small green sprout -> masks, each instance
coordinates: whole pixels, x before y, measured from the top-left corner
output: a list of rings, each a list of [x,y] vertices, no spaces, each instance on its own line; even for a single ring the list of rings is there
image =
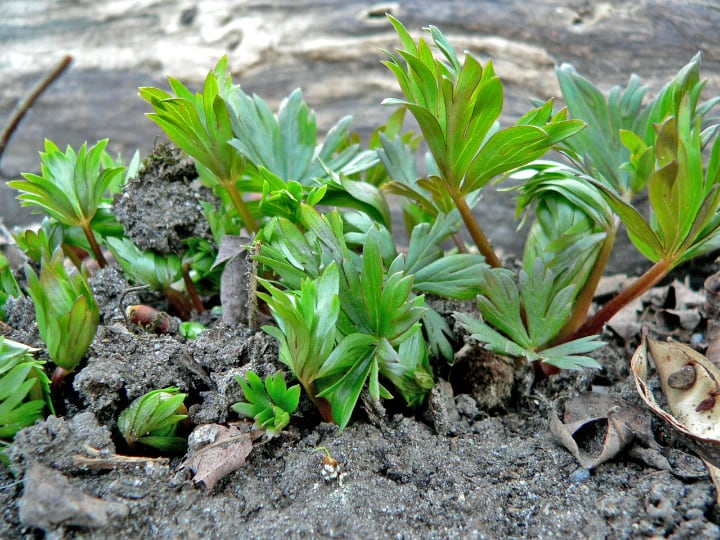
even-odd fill
[[[64,154],[53,142],[45,140],[45,152],[41,154],[42,163],[41,167],[42,175],[23,173],[24,180],[10,181],[8,185],[21,191],[18,197],[23,206],[35,206],[40,208],[63,225],[81,228],[99,265],[103,268],[107,263],[94,232],[94,219],[101,209],[108,204],[105,200],[106,192],[117,192],[125,174],[125,168],[115,166],[105,167],[107,163],[114,164],[104,150],[109,140],[105,139],[88,149],[85,142],[77,153],[70,146]]]
[[[7,316],[5,307],[9,297],[19,298],[23,296],[20,288],[15,278],[7,258],[1,251],[0,253],[0,321],[7,321]]]
[[[239,414],[255,420],[255,426],[259,429],[264,429],[269,437],[272,437],[289,424],[290,416],[298,407],[300,392],[300,385],[295,385],[287,388],[283,373],[279,372],[266,378],[264,384],[258,375],[252,371],[248,371],[246,376],[247,382],[240,376],[236,376],[237,381],[241,385],[246,402],[240,402],[232,405],[232,410]]]
[[[87,274],[84,269],[80,271],[65,269],[63,251],[58,247],[50,257],[46,253],[42,259],[39,277],[30,267],[26,265],[26,275],[28,283],[28,292],[34,302],[38,327],[42,339],[45,344],[50,358],[58,367],[53,378],[54,382],[59,382],[68,373],[74,370],[86,353],[95,335],[99,321],[99,309],[88,283]]]
[[[258,280],[267,292],[257,293],[269,306],[278,327],[263,327],[267,332],[280,340],[280,358],[298,379],[315,403],[326,421],[335,421],[342,429],[347,425],[365,384],[374,399],[393,397],[380,380],[390,381],[411,408],[420,405],[433,384],[427,345],[423,336],[421,320],[431,312],[424,305],[424,297],[413,293],[414,271],[424,273],[417,285],[462,296],[468,293],[446,282],[447,277],[453,275],[461,282],[472,283],[471,270],[483,261],[480,257],[467,255],[446,258],[443,263],[435,259],[440,255],[433,245],[447,234],[424,226],[420,228],[407,257],[397,254],[390,233],[375,223],[355,237],[363,246],[362,257],[351,251],[346,242],[342,220],[336,211],[324,216],[308,205],[301,205],[299,224],[278,219],[272,234],[266,229],[258,261],[277,272],[286,291],[267,280]]]
[[[119,415],[118,426],[120,432],[130,447],[135,449],[138,444],[149,446],[164,452],[180,453],[185,451],[187,447],[187,439],[178,435],[179,423],[187,418],[187,410],[184,404],[187,394],[180,392],[176,386],[151,391],[136,399]]]
[[[43,419],[47,410],[54,415],[54,411],[50,396],[49,380],[43,369],[44,362],[36,360],[33,355],[38,349],[10,340],[0,335],[0,462],[7,463],[7,459],[2,450],[21,428],[33,425],[38,419]]]
[[[178,331],[179,334],[187,339],[195,339],[203,332],[208,328],[201,323],[193,321],[184,321],[179,324]]]

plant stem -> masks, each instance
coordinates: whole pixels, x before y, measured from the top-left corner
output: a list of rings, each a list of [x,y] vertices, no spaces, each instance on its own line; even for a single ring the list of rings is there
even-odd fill
[[[240,216],[245,226],[250,233],[258,233],[258,226],[253,216],[242,197],[234,182],[224,182],[223,185]]]
[[[487,263],[493,267],[498,268],[503,267],[501,263],[474,216],[467,202],[463,196],[459,196],[452,194],[453,201],[458,209],[471,237],[475,243],[479,251],[485,258]]]
[[[616,229],[613,229],[605,238],[592,270],[575,302],[570,317],[554,341],[561,342],[568,335],[574,332],[582,325],[586,318],[599,282],[603,274],[615,243],[616,233]]]
[[[82,228],[93,252],[95,258],[101,268],[105,268],[108,264],[97,241],[93,231],[89,223],[84,223],[86,224],[82,224]]]
[[[182,273],[184,283],[194,309],[199,313],[203,313],[205,311],[205,307],[190,276],[190,264],[183,264]]]
[[[456,246],[457,247],[459,252],[462,253],[467,254],[468,252],[467,246],[466,246],[464,241],[459,233],[455,233],[451,237]]]
[[[622,291],[600,309],[594,316],[589,319],[576,331],[560,340],[559,343],[565,343],[576,339],[593,335],[600,333],[603,327],[618,311],[641,295],[656,284],[664,277],[665,277],[672,267],[672,260],[665,259],[661,259],[632,283],[629,287]]]
[[[167,299],[177,312],[178,316],[184,321],[190,320],[191,307],[190,303],[183,293],[171,287],[168,287],[163,289],[163,293]]]
[[[326,398],[316,396],[317,390],[313,381],[307,384],[301,383],[311,400],[318,410],[324,422],[336,424],[336,423],[332,415],[332,410],[329,402]]]
[[[74,248],[74,247],[64,242],[61,246],[63,253],[73,264],[79,271],[82,269],[82,261],[79,257]]]

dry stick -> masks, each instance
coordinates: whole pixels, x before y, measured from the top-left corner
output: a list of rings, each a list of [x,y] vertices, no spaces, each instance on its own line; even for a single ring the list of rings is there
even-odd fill
[[[11,115],[10,120],[6,128],[0,136],[0,159],[1,159],[5,148],[15,130],[24,116],[38,98],[67,68],[73,59],[70,55],[66,55],[44,78],[40,80],[30,93],[25,100],[20,103]]]

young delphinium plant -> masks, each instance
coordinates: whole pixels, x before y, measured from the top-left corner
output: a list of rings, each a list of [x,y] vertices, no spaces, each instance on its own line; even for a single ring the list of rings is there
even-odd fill
[[[51,254],[43,254],[39,276],[26,265],[27,290],[34,303],[37,323],[40,335],[47,348],[48,356],[57,367],[53,375],[53,385],[59,384],[65,376],[76,368],[86,353],[95,335],[99,321],[99,309],[88,283],[85,268],[80,271],[65,269],[63,251],[58,248]]]
[[[606,101],[598,89],[565,64],[558,69],[558,77],[570,114],[587,122],[588,129],[560,145],[559,149],[569,157],[580,173],[577,177],[585,179],[601,193],[619,221],[624,225],[634,246],[654,265],[591,318],[582,323],[583,312],[575,316],[567,339],[596,333],[622,307],[653,286],[679,264],[720,247],[720,198],[718,187],[720,183],[720,144],[717,137],[718,124],[707,116],[720,101],[718,96],[701,102],[701,93],[706,82],[700,80],[700,58],[698,54],[646,105],[642,100],[646,90],[634,76],[625,90],[614,87]],[[646,192],[650,205],[650,218],[645,217],[632,202],[635,196]],[[564,173],[555,183],[564,187],[568,177],[578,173]],[[600,273],[606,261],[600,259]],[[545,178],[540,174],[537,181],[544,182]]]
[[[138,444],[152,447],[163,452],[182,453],[187,449],[187,439],[178,434],[181,422],[187,418],[187,410],[183,402],[188,394],[180,393],[177,387],[169,387],[151,391],[136,399],[121,413],[118,419],[118,429],[130,447],[136,449]]]
[[[389,17],[400,37],[403,48],[396,54],[388,53],[389,60],[384,63],[397,77],[405,99],[388,99],[383,103],[405,107],[415,116],[430,150],[436,171],[419,179],[407,175],[413,171],[396,163],[403,157],[397,146],[385,140],[382,157],[392,171],[401,172],[387,188],[413,200],[430,216],[457,209],[472,239],[491,268],[478,269],[478,286],[472,292],[479,295],[479,307],[484,320],[476,320],[466,315],[458,315],[459,322],[474,336],[495,352],[526,358],[530,361],[569,368],[598,365],[587,354],[602,345],[592,337],[552,348],[553,342],[569,317],[573,301],[580,287],[577,282],[588,272],[587,265],[580,267],[574,258],[555,261],[545,255],[546,250],[554,250],[558,256],[565,256],[565,250],[575,238],[581,243],[573,247],[575,254],[586,254],[597,246],[601,233],[582,215],[569,208],[561,208],[551,203],[544,209],[551,225],[558,212],[564,212],[564,225],[571,227],[563,246],[548,237],[541,248],[526,253],[533,258],[516,279],[511,271],[503,269],[472,211],[482,191],[491,181],[541,157],[551,148],[581,131],[585,124],[579,120],[568,120],[565,108],[554,114],[551,100],[523,115],[514,126],[501,129],[498,122],[502,107],[503,87],[489,60],[484,67],[471,53],[466,53],[462,64],[444,34],[434,27],[428,28],[434,47],[440,54],[437,58],[424,38],[416,42],[398,20]],[[572,269],[562,266],[571,262],[579,267]]]
[[[372,184],[359,180],[357,175],[379,163],[375,152],[361,150],[349,133],[350,117],[344,118],[329,130],[323,143],[319,143],[314,114],[303,100],[299,89],[282,101],[276,115],[259,96],[249,96],[233,83],[227,65],[227,58],[223,57],[205,80],[202,93],[193,94],[180,82],[170,77],[169,82],[174,95],[155,88],[140,88],[140,95],[152,105],[154,112],[147,115],[161,127],[175,144],[195,159],[200,179],[223,200],[223,216],[207,204],[204,208],[216,239],[224,233],[238,234],[239,228],[233,217],[237,215],[250,233],[257,232],[265,217],[274,215],[290,202],[312,197],[317,201],[325,196],[325,203],[361,208],[389,224],[390,214],[386,201]],[[254,194],[246,199],[242,193]]]
[[[290,415],[298,408],[300,393],[300,385],[294,385],[288,388],[285,382],[284,374],[279,372],[267,377],[264,383],[254,371],[248,371],[246,375],[247,382],[240,376],[235,376],[244,393],[245,402],[236,403],[230,408],[239,414],[254,419],[256,428],[264,430],[270,439],[290,423]]]
[[[434,383],[429,362],[429,352],[452,359],[452,346],[446,337],[452,333],[443,319],[424,303],[424,292],[460,299],[474,297],[483,263],[482,256],[466,254],[445,255],[439,244],[456,231],[457,214],[439,217],[435,224],[420,224],[413,229],[407,254],[399,254],[389,231],[364,214],[332,212],[323,216],[309,205],[300,205],[297,223],[279,217],[262,230],[258,262],[274,272],[283,288],[267,280],[259,280],[269,293],[257,293],[270,307],[278,327],[265,327],[266,331],[280,340],[280,358],[291,370],[317,405],[326,420],[334,419],[342,428],[347,424],[363,387],[367,384],[371,396],[376,399],[393,397],[383,381],[388,381],[410,407],[419,406]]]
[[[106,138],[88,149],[87,142],[83,144],[77,153],[69,145],[64,153],[51,141],[45,140],[45,152],[40,154],[42,159],[41,174],[23,173],[24,180],[9,181],[8,185],[21,191],[18,197],[23,206],[33,206],[38,207],[61,224],[70,227],[76,226],[81,229],[98,264],[103,268],[107,264],[95,232],[99,222],[109,218],[106,211],[109,204],[105,197],[108,192],[118,192],[125,177],[126,169],[115,164],[105,151],[108,142]]]
[[[566,120],[566,110],[553,114],[551,100],[521,117],[514,126],[500,129],[497,121],[502,110],[503,88],[490,60],[484,67],[468,52],[462,64],[445,36],[435,27],[428,27],[435,47],[443,58],[436,58],[427,42],[421,39],[416,43],[400,22],[388,16],[400,37],[403,48],[397,54],[387,53],[390,59],[384,63],[397,77],[404,99],[386,99],[383,103],[406,107],[417,121],[437,167],[438,173],[419,179],[411,192],[405,187],[398,188],[401,194],[410,195],[422,205],[433,206],[445,214],[456,207],[477,247],[490,266],[501,267],[500,262],[472,212],[468,199],[477,200],[477,194],[494,178],[541,157],[554,145],[581,130],[584,123],[576,120]]]
[[[496,124],[502,101],[502,88],[489,63],[483,68],[468,52],[462,65],[444,36],[434,27],[428,28],[439,58],[421,38],[417,44],[397,20],[391,18],[404,47],[386,63],[397,77],[405,98],[385,101],[406,107],[417,119],[433,158],[428,176],[413,180],[412,168],[401,164],[407,153],[397,141],[384,140],[381,156],[396,180],[387,188],[412,199],[430,219],[439,208],[457,207],[475,243],[493,269],[483,269],[478,303],[483,320],[458,315],[461,324],[494,352],[529,358],[549,373],[558,368],[596,365],[586,354],[600,345],[593,337],[619,309],[651,287],[677,265],[720,246],[718,125],[710,122],[707,115],[720,99],[700,100],[704,83],[700,80],[698,55],[648,103],[642,102],[646,90],[634,76],[625,90],[615,87],[607,98],[566,64],[557,71],[567,108],[553,113],[551,101],[540,105],[509,128],[499,129]],[[483,188],[498,174],[502,178],[519,170],[527,180],[519,189],[518,216],[531,208],[535,211],[519,276],[501,268],[469,210]],[[650,269],[588,320],[587,315],[593,295],[611,252],[620,224],[624,225],[635,247],[654,263]],[[568,156],[571,164],[532,162],[551,147]],[[632,203],[634,196],[647,192],[651,213],[647,218]]]
[[[20,429],[32,425],[38,420],[44,418],[46,412],[55,413],[50,397],[49,380],[43,369],[44,362],[36,360],[33,355],[38,349],[10,340],[0,335],[0,462],[7,463],[7,458],[4,453],[4,448]]]

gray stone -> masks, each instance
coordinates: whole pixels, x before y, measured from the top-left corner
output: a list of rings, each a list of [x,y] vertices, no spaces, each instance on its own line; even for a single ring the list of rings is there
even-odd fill
[[[129,507],[122,503],[105,501],[89,495],[80,489],[73,486],[67,478],[59,472],[36,462],[31,462],[27,467],[24,478],[24,492],[18,503],[20,521],[25,525],[39,528],[47,531],[62,526],[75,526],[92,528],[105,527],[112,521],[126,518],[129,512]]]

